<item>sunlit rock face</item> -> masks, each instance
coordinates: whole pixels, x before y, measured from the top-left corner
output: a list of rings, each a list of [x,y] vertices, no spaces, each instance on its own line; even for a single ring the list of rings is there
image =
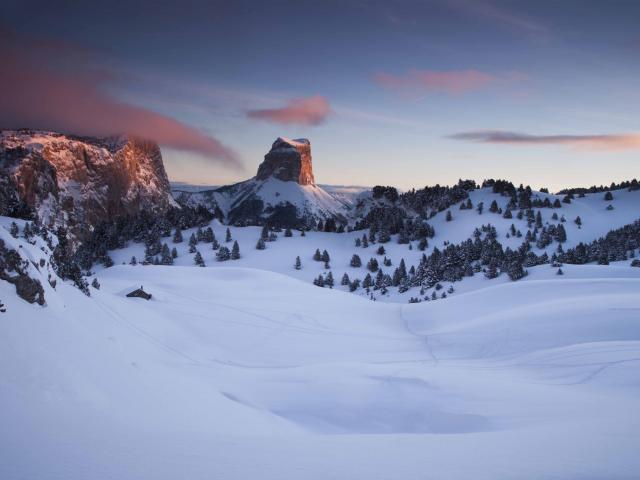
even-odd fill
[[[123,216],[135,215],[144,210],[151,213],[166,211],[174,202],[158,145],[152,142],[130,137],[102,138],[75,137],[49,132],[21,130],[0,132],[0,173],[2,194],[13,202],[30,208],[43,224],[51,228],[65,226],[74,237],[82,240],[97,224]]]
[[[312,166],[311,148],[309,140],[305,139],[301,139],[291,140],[280,136],[273,144],[270,151],[265,155],[264,160],[260,165],[257,174],[257,179],[262,180],[272,177],[284,181],[294,181],[301,185],[311,185],[315,184]]]

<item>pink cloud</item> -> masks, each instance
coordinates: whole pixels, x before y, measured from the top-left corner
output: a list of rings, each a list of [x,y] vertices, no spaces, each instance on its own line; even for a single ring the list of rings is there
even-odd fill
[[[81,135],[104,136],[124,133],[156,141],[160,144],[177,149],[195,152],[234,167],[240,167],[237,154],[214,138],[193,127],[170,117],[114,99],[104,91],[105,83],[114,77],[108,72],[95,72],[71,62],[73,68],[65,70],[54,69],[55,51],[66,51],[66,46],[51,44],[45,49],[49,63],[42,62],[42,50],[33,50],[38,42],[26,43],[29,48],[10,46],[5,41],[0,51],[3,61],[3,73],[0,77],[0,128],[31,128],[57,131]],[[59,63],[67,66],[69,58],[61,58]]]
[[[453,95],[458,95],[483,88],[495,81],[497,77],[475,70],[449,71],[417,70],[413,69],[402,75],[396,75],[385,73],[378,73],[375,77],[376,82],[386,88],[394,90],[405,91],[420,93],[426,92],[445,93]]]
[[[331,113],[331,109],[329,103],[325,97],[317,95],[310,97],[290,100],[286,106],[280,108],[251,110],[247,112],[247,116],[251,118],[263,120],[275,123],[285,124],[317,125],[324,122]]]
[[[457,133],[448,138],[484,143],[524,145],[564,145],[587,150],[604,150],[615,151],[640,149],[640,133],[616,134],[574,135],[534,135],[514,132],[494,130],[483,130]]]

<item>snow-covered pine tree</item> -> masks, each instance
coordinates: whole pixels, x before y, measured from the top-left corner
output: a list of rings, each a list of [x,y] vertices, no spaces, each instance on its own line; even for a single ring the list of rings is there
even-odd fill
[[[344,286],[349,285],[350,283],[350,279],[347,273],[345,272],[342,277],[341,281],[341,285]]]
[[[171,254],[171,252],[167,244],[165,242],[162,247],[161,254],[161,264],[166,265],[172,265],[173,263],[173,258]]]
[[[372,257],[367,264],[367,268],[370,272],[374,272],[378,271],[379,267],[378,263],[376,259]]]
[[[361,267],[362,263],[360,258],[359,255],[355,254],[354,254],[351,259],[350,264],[351,267],[357,268]]]
[[[94,288],[98,290],[100,289],[100,284],[97,279],[98,278],[94,278],[91,284],[93,287]]]
[[[226,229],[225,242],[228,243],[232,240],[232,236],[229,228]]]
[[[284,236],[288,238],[293,236],[292,231],[290,228],[286,228],[284,234]]]
[[[316,250],[313,256],[313,260],[316,261],[322,261],[322,254],[321,254],[319,249],[316,249]]]
[[[234,241],[230,256],[231,259],[234,260],[240,259],[240,250],[239,245],[237,241]]]
[[[331,271],[329,271],[324,281],[326,283],[324,284],[330,287],[328,288],[333,288],[334,284],[334,279]]]
[[[221,261],[219,262],[230,260],[231,256],[231,254],[227,246],[220,246],[218,250],[217,249],[216,257],[217,261]]]
[[[196,251],[196,253],[194,257],[194,261],[196,265],[200,267],[204,267],[205,265],[205,263],[201,254],[199,251]]]
[[[171,251],[171,255],[173,259],[174,259],[178,257],[178,253],[176,247],[173,247]]]
[[[379,255],[384,255],[386,252],[383,245],[380,245],[378,248],[376,253]]]
[[[302,266],[300,257],[298,256],[297,256],[295,261],[294,268],[297,270],[301,270]]]
[[[130,261],[130,265],[137,265],[137,260],[135,256],[132,256]]]
[[[266,245],[264,240],[261,236],[258,240],[255,248],[258,250],[264,250],[266,247]]]
[[[12,237],[17,238],[18,238],[19,234],[19,229],[18,225],[14,222],[12,222],[10,226],[10,230],[9,231]]]
[[[451,210],[447,210],[446,217],[446,221],[448,222],[452,221],[452,217]]]

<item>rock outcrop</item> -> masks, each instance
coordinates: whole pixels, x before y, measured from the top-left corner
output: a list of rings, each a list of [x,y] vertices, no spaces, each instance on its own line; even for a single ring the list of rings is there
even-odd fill
[[[332,219],[342,223],[346,222],[346,206],[315,184],[312,167],[311,148],[309,140],[305,139],[290,140],[280,136],[272,145],[258,169],[256,176],[243,182],[214,189],[197,192],[175,191],[174,194],[179,203],[191,206],[202,205],[214,214],[222,214],[226,223],[237,225],[259,225],[268,224],[281,227],[312,228],[320,221]]]
[[[0,196],[7,211],[0,211],[1,215],[12,215],[29,210],[49,229],[64,225],[73,237],[82,240],[101,222],[123,216],[134,215],[140,211],[163,212],[175,203],[171,195],[169,184],[158,145],[152,142],[129,137],[122,137],[102,139],[70,136],[48,132],[21,130],[17,131],[1,131],[0,139]]]
[[[265,155],[264,160],[259,167],[256,178],[260,180],[265,180],[270,177],[283,181],[294,181],[301,185],[314,185],[315,183],[312,166],[311,147],[308,139],[301,139],[291,140],[280,136],[273,144],[270,151]]]

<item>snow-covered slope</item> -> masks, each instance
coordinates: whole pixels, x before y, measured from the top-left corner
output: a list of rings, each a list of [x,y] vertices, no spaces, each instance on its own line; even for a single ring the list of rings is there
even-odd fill
[[[230,227],[233,239],[238,241],[242,257],[231,265],[267,270],[285,274],[311,283],[318,275],[327,273],[323,262],[312,261],[316,249],[327,250],[331,258],[330,267],[336,282],[336,289],[348,290],[338,283],[345,272],[352,278],[363,279],[368,272],[365,266],[369,258],[376,258],[381,266],[384,256],[392,261],[391,267],[381,267],[390,274],[403,258],[407,267],[417,266],[423,254],[429,255],[436,247],[442,250],[447,242],[456,244],[470,238],[476,229],[488,223],[496,227],[499,242],[506,247],[519,248],[524,238],[507,237],[512,223],[525,234],[527,230],[527,219],[506,219],[501,215],[488,212],[488,207],[494,200],[503,208],[509,200],[484,188],[469,193],[474,206],[483,201],[486,208],[481,216],[474,210],[459,210],[459,203],[451,207],[453,221],[446,221],[446,212],[440,212],[428,221],[434,228],[436,233],[423,253],[417,247],[418,241],[398,245],[396,234],[384,246],[385,254],[377,255],[378,243],[365,248],[355,246],[355,241],[368,231],[333,233],[310,231],[303,237],[296,230],[290,239],[280,233],[276,242],[267,242],[265,251],[255,249],[261,231],[260,227]],[[640,218],[640,191],[615,191],[614,201],[604,202],[602,193],[589,194],[557,209],[540,209],[543,224],[562,224],[566,230],[567,240],[563,244],[565,250],[582,242],[588,242],[603,236],[612,229],[619,228]],[[511,281],[504,275],[490,281],[481,274],[453,284],[456,291],[462,292],[485,287],[492,284]],[[139,260],[144,257],[144,245],[131,243],[127,248],[110,252],[116,264],[128,263],[133,255]],[[392,288],[387,295],[372,292],[378,300],[407,302],[409,298],[419,296],[419,289],[413,288],[403,294]],[[195,264],[187,243],[173,244],[167,239],[170,246],[177,249],[176,265],[190,266]],[[217,262],[210,244],[201,243],[197,246],[208,268],[218,268],[229,264]],[[543,265],[529,270],[530,278],[553,278],[558,268]],[[610,267],[617,275],[640,274],[640,269],[630,267],[628,261]],[[224,240],[227,226],[215,221],[210,225],[219,241]],[[569,278],[594,266],[567,266],[562,267]],[[532,246],[533,251],[539,255],[547,251],[550,256],[557,248],[559,243],[555,241],[542,249]],[[353,254],[361,256],[363,267],[357,268],[349,266]],[[296,256],[301,256],[302,268],[296,271],[293,267]],[[191,229],[183,232],[185,240],[196,230]],[[579,227],[573,220],[579,215],[583,224]],[[355,294],[368,295],[361,288]],[[442,281],[446,291],[451,284]],[[605,209],[608,204],[615,206],[613,210]],[[558,214],[558,220],[552,220],[553,213]],[[564,214],[566,222],[560,222]],[[596,275],[609,275],[604,272]],[[557,197],[548,195],[553,200]]]
[[[276,273],[247,268],[217,268],[117,266],[100,272],[102,287],[89,298],[65,283],[47,291],[47,307],[32,306],[12,296],[5,282],[0,282],[0,295],[8,309],[0,318],[0,478],[208,479],[213,478],[315,479],[456,478],[632,478],[639,475],[637,398],[640,392],[637,371],[640,354],[640,279],[563,280],[510,283],[428,304],[402,305],[373,302],[335,290],[322,289]],[[126,298],[124,294],[141,285],[154,296],[150,301]]]

